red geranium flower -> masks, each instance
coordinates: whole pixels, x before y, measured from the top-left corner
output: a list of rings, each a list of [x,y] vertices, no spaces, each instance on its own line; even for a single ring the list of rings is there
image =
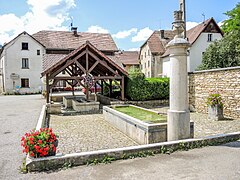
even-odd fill
[[[56,135],[53,133],[51,128],[42,128],[38,131],[32,131],[29,133],[25,133],[25,137],[24,135],[21,139],[21,146],[24,148],[23,153],[29,154],[32,157],[42,157],[46,156],[52,152],[56,152],[56,148],[53,143],[57,140],[57,135]]]

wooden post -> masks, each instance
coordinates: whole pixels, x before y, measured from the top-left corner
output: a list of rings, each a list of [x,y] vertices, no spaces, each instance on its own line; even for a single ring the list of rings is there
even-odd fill
[[[88,51],[88,47],[86,50],[86,75],[88,73],[89,67],[89,62]]]
[[[49,103],[49,78],[47,73],[46,76],[46,102]]]
[[[124,89],[124,75],[121,80],[121,99],[124,100],[125,99],[124,94],[125,94]]]
[[[101,93],[103,96],[103,80],[101,80]]]
[[[88,102],[89,98],[89,87],[90,86],[86,85],[86,99]]]
[[[110,81],[109,91],[110,89],[109,96],[112,97],[112,80],[110,78],[109,83]]]

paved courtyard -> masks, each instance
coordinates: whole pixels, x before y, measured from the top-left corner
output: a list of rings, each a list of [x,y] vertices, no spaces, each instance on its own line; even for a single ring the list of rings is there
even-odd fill
[[[69,153],[91,151],[105,149],[117,148],[138,145],[137,143],[124,134],[104,120],[103,114],[94,114],[92,115],[63,116],[55,115],[51,115],[50,121],[50,125],[59,136],[59,142],[58,153],[68,154]],[[193,120],[195,124],[194,130],[195,138],[209,136],[213,135],[240,131],[240,120],[230,120],[216,121],[207,119],[207,114],[191,113],[190,116],[191,120]],[[153,109],[157,111],[166,113],[168,108],[169,107],[162,107]]]
[[[51,172],[20,174],[18,169],[21,164],[24,157],[20,143],[21,136],[26,132],[34,128],[36,125],[42,106],[45,102],[40,95],[32,95],[30,96],[0,96],[0,152],[0,179],[8,180],[17,179],[101,179],[147,179],[225,179],[234,179],[238,180],[240,175],[240,143],[239,141],[219,146],[206,147],[201,149],[196,149],[188,151],[176,152],[170,155],[164,155],[160,154],[153,157],[141,158],[117,161],[107,165],[103,164],[94,166],[83,166],[71,168],[66,170]],[[222,125],[222,129],[229,123],[230,128],[234,131],[239,128],[239,121],[230,121]],[[98,132],[94,134],[96,139]],[[203,117],[201,114],[199,117]]]
[[[91,115],[66,116],[51,115],[50,121],[50,125],[59,136],[59,143],[58,152],[65,154],[77,152],[93,151],[95,150],[116,148],[123,147],[138,145],[137,143],[121,132],[117,129],[113,127],[107,122],[104,119],[102,114],[95,114]]]
[[[232,120],[227,118],[224,120],[217,121],[208,119],[208,115],[207,114],[197,113],[190,113],[190,118],[193,122],[194,120],[194,137],[196,138],[200,137],[204,137],[219,134],[221,134],[233,132],[239,132],[240,130],[240,119],[236,119]],[[152,109],[160,112],[167,113],[167,111],[168,107],[161,107],[157,108],[154,108]]]

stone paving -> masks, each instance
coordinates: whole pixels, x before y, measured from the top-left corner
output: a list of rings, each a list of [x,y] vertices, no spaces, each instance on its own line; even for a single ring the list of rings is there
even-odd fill
[[[138,145],[137,143],[121,132],[117,129],[113,127],[107,122],[103,119],[103,114],[93,114],[89,115],[65,116],[51,115],[50,120],[50,125],[53,129],[59,136],[59,143],[57,153],[61,153],[66,154],[70,153],[91,151],[103,149],[107,149],[124,147]]]
[[[226,133],[235,132],[239,132],[240,130],[240,119],[234,119],[236,120],[225,118],[227,119],[218,121],[208,119],[208,115],[207,114],[197,113],[190,113],[190,118],[193,122],[194,120],[194,137],[196,138],[200,137],[204,137],[213,135]],[[168,107],[157,107],[152,109],[160,112],[167,113],[167,111]]]
[[[59,136],[59,142],[58,153],[69,154],[67,153],[82,152],[91,151],[105,149],[118,148],[122,147],[138,145],[135,141],[131,139],[117,129],[113,127],[107,122],[104,119],[102,114],[94,114],[90,115],[63,116],[59,115],[51,115],[50,121],[50,125]],[[191,120],[193,120],[195,124],[194,131],[194,138],[209,136],[213,135],[240,131],[240,120],[227,120],[217,121],[207,119],[207,114],[191,113],[190,116]],[[163,113],[167,112],[168,107],[157,107],[152,109]]]

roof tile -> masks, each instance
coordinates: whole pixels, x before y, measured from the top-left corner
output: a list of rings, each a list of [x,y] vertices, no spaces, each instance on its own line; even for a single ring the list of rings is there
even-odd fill
[[[43,44],[46,48],[47,49],[76,49],[87,41],[88,41],[93,44],[96,48],[102,51],[117,51],[118,49],[110,34],[98,33],[80,32],[79,31],[77,36],[75,36],[73,32],[65,31],[40,31],[32,35],[33,37]]]

